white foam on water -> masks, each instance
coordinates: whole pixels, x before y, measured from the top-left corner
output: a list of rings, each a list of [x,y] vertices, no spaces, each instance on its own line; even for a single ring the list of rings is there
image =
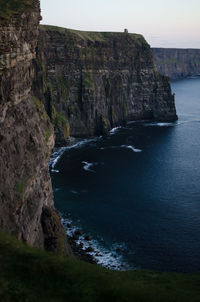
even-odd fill
[[[171,127],[176,125],[176,123],[172,122],[152,122],[148,123],[143,123],[142,125],[146,127],[150,126],[153,127]]]
[[[54,169],[57,163],[65,151],[67,147],[62,147],[56,151],[52,154],[49,162],[49,166],[51,167],[51,170],[56,170]]]
[[[81,162],[84,164],[83,168],[85,171],[94,172],[96,171],[92,170],[91,171],[91,167],[95,166],[94,165],[94,163],[91,163],[83,161]]]
[[[134,152],[142,152],[142,150],[140,149],[138,149],[130,145],[123,145],[120,147],[130,149]]]
[[[71,193],[76,194],[80,194],[76,191],[74,190],[71,190]]]
[[[115,134],[118,130],[122,128],[120,125],[119,127],[115,127],[108,132],[112,135]]]
[[[76,241],[75,239],[76,244],[78,245],[82,244],[82,250],[83,250],[88,254],[92,256],[97,263],[98,264],[104,267],[114,270],[124,270],[133,269],[135,268],[129,266],[123,259],[123,257],[120,253],[121,250],[122,252],[125,248],[125,244],[121,243],[114,243],[109,249],[104,247],[100,242],[100,241],[93,239],[89,240],[89,241],[85,239],[86,235],[86,234],[81,233],[80,227],[75,225],[70,217],[65,217],[61,216],[61,221],[66,231],[66,233],[69,237],[73,237],[73,236],[76,232],[80,230],[81,234]],[[88,247],[89,248],[93,248],[91,252],[87,252]],[[103,240],[101,237],[101,241]]]
[[[136,124],[140,124],[145,123],[148,121],[146,120],[135,120],[127,122],[127,125]]]
[[[159,122],[161,123],[157,123],[157,126],[164,127],[174,126],[176,124],[174,123],[170,123],[164,122],[166,123],[162,122],[163,123]]]
[[[52,169],[51,172],[55,173],[59,173],[59,170]]]
[[[51,166],[51,172],[59,171],[55,169],[55,167],[58,162],[61,158],[64,153],[68,150],[75,149],[79,149],[88,144],[92,142],[95,142],[101,139],[103,137],[101,136],[99,137],[97,137],[89,139],[84,139],[75,143],[75,144],[69,146],[63,147],[62,147],[57,150],[52,154],[49,163],[50,168]],[[59,172],[55,172],[57,173]]]

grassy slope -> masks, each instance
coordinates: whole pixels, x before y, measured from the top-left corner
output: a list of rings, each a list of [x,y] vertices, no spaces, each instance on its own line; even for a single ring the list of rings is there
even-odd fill
[[[25,10],[30,9],[34,7],[34,1],[32,0],[0,0],[0,18],[7,19],[8,19],[14,14],[20,13],[24,11]]]
[[[122,32],[120,33],[116,32],[104,32],[86,31],[82,31],[64,28],[56,26],[46,25],[40,25],[40,29],[44,31],[52,31],[59,32],[63,34],[72,33],[76,35],[78,39],[89,40],[93,42],[96,41],[104,41],[112,35],[114,35],[125,34]],[[136,40],[144,42],[144,39],[142,35],[138,34],[129,34],[129,37],[131,37]]]
[[[155,301],[170,302],[175,301],[186,302],[200,301],[200,275],[184,275],[172,273],[161,273],[141,271],[114,272],[106,269],[70,258],[60,258],[42,251],[28,247],[6,235],[0,234],[0,301],[6,302],[9,301],[30,302],[34,301],[41,302],[65,301],[84,302],[129,301]]]

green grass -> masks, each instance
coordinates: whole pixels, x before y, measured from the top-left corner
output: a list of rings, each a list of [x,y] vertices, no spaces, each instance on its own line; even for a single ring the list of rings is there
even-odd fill
[[[0,18],[6,19],[10,18],[13,14],[17,14],[23,12],[23,11],[28,9],[28,10],[33,8],[34,6],[34,1],[32,0],[0,0]]]
[[[61,113],[57,111],[56,112],[55,117],[52,121],[53,124],[56,125],[60,126],[61,127],[69,123],[67,118]]]
[[[16,185],[16,191],[20,194],[22,194],[24,191],[24,184],[20,182],[19,181]]]
[[[84,40],[89,40],[93,42],[98,41],[104,41],[112,35],[114,35],[125,34],[122,32],[104,32],[86,31],[82,31],[65,28],[60,27],[56,26],[48,25],[40,25],[40,29],[44,31],[53,31],[58,32],[64,34],[73,33],[78,38]],[[143,41],[144,43],[144,39],[142,35],[133,33],[130,33],[129,36],[139,41],[139,42]]]
[[[63,301],[86,302],[97,302],[116,301],[121,302],[125,301],[148,302],[189,302],[200,301],[200,274],[193,275],[169,273],[161,273],[142,271],[115,272],[93,265],[79,261],[73,258],[62,258],[46,252],[28,247],[14,239],[1,233],[0,234],[0,301],[7,302],[19,301],[20,302],[59,302]]]
[[[46,130],[45,133],[45,138],[48,143],[49,138],[51,134],[50,130]]]

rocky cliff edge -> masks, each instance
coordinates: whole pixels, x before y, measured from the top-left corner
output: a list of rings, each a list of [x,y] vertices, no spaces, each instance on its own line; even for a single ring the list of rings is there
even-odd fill
[[[54,208],[51,182],[48,169],[48,163],[52,149],[54,145],[54,135],[53,128],[50,122],[43,105],[36,98],[31,96],[31,89],[33,73],[33,67],[32,62],[35,57],[35,51],[38,35],[38,29],[40,17],[40,6],[38,0],[18,1],[11,0],[9,1],[0,0],[1,9],[0,16],[0,228],[14,235],[30,245],[46,248],[48,250],[63,254],[70,254],[70,249],[67,244],[65,234],[58,215]]]

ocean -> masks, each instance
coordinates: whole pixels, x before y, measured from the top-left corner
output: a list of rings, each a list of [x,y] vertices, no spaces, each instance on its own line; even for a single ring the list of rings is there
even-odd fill
[[[172,83],[172,90],[175,94],[178,121],[171,123],[160,123],[143,121],[131,122],[125,127],[116,128],[111,130],[109,136],[78,140],[71,146],[60,148],[53,153],[51,161],[51,173],[56,207],[59,211],[68,234],[72,236],[76,230],[81,230],[81,234],[77,240],[77,244],[82,243],[84,249],[91,247],[90,252],[99,264],[112,269],[148,269],[160,271],[193,272],[200,272],[200,128],[200,77],[177,81]],[[92,240],[88,240],[87,235]]]

